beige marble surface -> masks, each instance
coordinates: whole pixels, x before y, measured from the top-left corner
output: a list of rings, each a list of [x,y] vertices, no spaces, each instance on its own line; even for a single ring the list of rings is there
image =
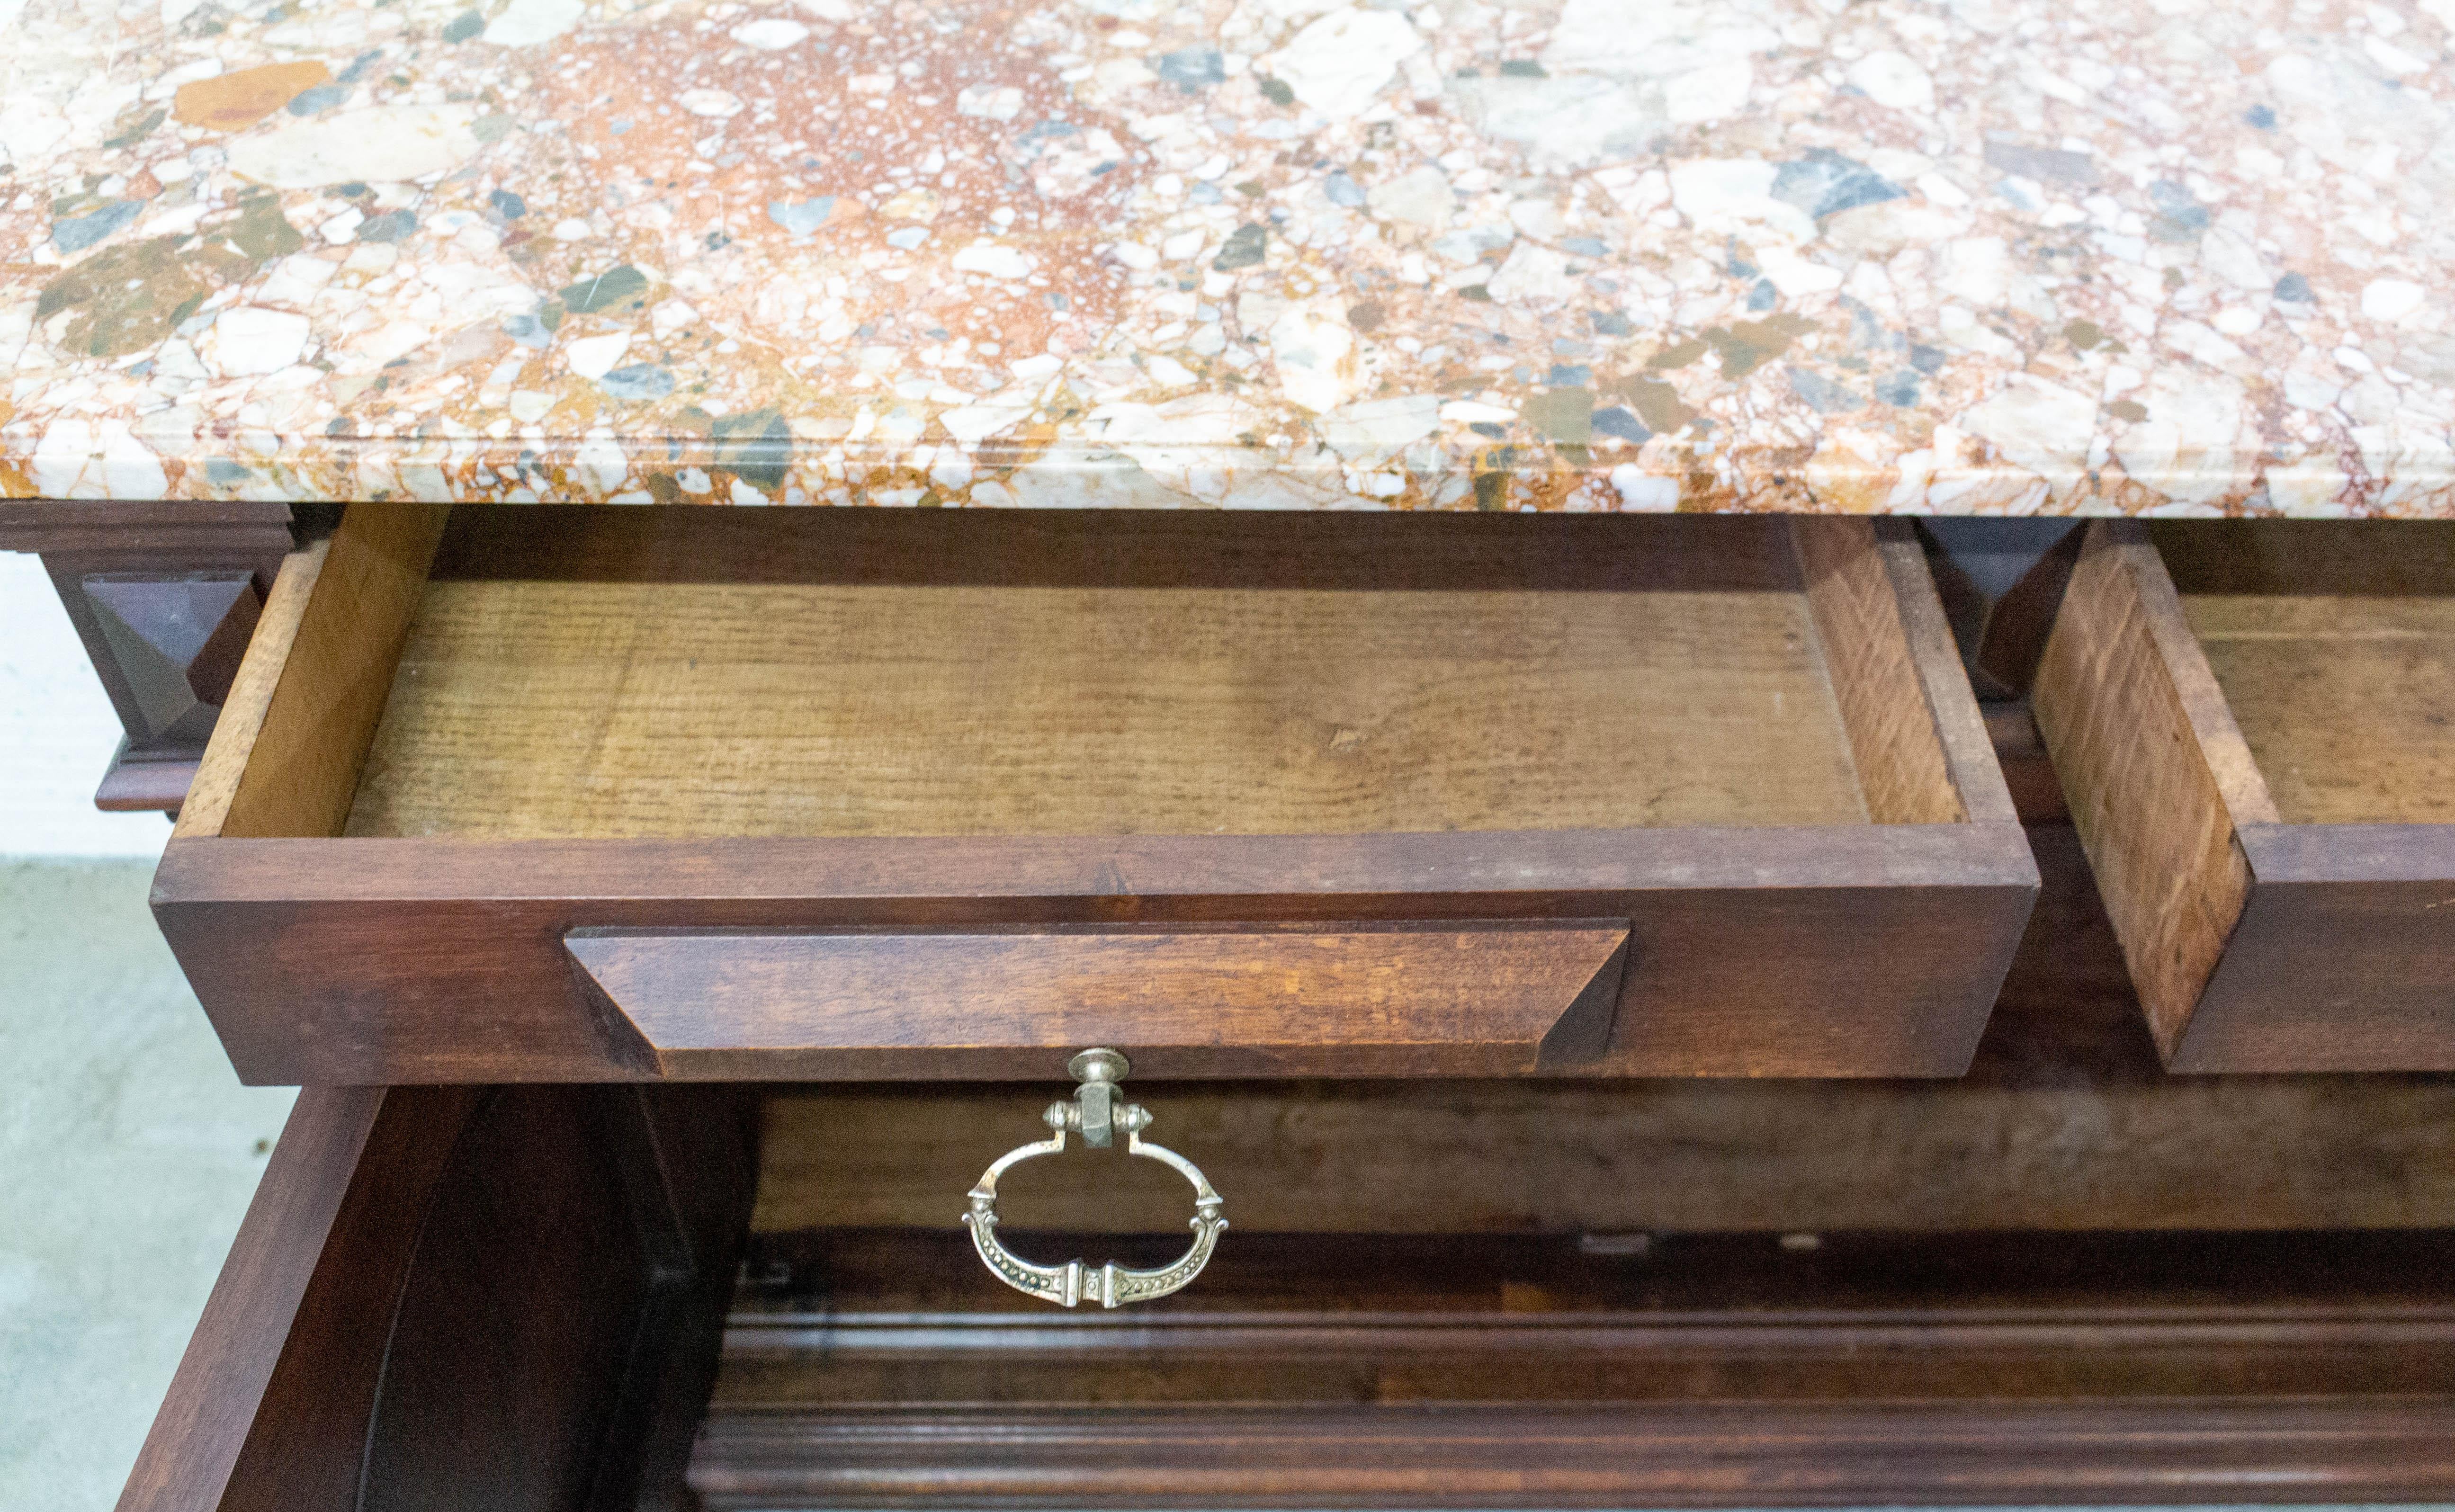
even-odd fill
[[[811,503],[2455,514],[2455,0],[1550,0],[1349,5],[1319,0],[0,0],[0,351],[14,354],[0,433],[0,494],[41,496],[667,500]]]

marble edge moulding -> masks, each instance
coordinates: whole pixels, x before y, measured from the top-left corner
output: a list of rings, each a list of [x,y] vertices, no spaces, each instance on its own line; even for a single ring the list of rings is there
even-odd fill
[[[2455,0],[0,0],[0,497],[2455,516]]]

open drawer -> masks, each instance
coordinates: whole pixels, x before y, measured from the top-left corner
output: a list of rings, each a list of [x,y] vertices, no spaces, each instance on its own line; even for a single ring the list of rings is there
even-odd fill
[[[2161,1049],[2170,1068],[2185,1071],[2455,1070],[2455,529],[2430,523],[2189,522],[2153,529],[2118,521],[2092,525],[2039,671],[2033,705]]]
[[[246,1080],[317,1084],[576,1079],[1044,1079],[1074,1048],[1112,1043],[1146,1076],[1954,1076],[1966,1065],[2036,893],[2036,873],[1913,539],[1898,526],[1853,520],[356,507],[332,540],[285,566],[157,879],[155,914]]]

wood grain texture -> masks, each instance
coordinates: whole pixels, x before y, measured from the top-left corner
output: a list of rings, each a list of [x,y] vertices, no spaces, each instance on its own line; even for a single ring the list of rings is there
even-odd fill
[[[2285,822],[2442,822],[2426,813],[2392,811],[2399,802],[2428,804],[2441,798],[2432,768],[2426,729],[2452,710],[2445,663],[2455,654],[2455,525],[2425,521],[2291,522],[2205,521],[2190,531],[2161,523],[2148,530],[2221,685],[2255,751]],[[2310,675],[2314,660],[2335,669],[2335,678]]]
[[[1870,626],[1829,631],[1891,648],[1850,673],[1862,692],[1885,678],[1917,721],[1896,739],[1953,786],[1936,720],[1946,714],[1986,822],[1870,825],[1786,521],[1256,521],[1248,529],[1150,516],[988,522],[974,546],[932,519],[803,518],[694,526],[682,513],[460,511],[440,548],[342,841],[308,837],[303,809],[283,818],[280,839],[178,837],[158,878],[158,915],[247,1077],[397,1081],[638,1077],[637,1049],[577,993],[558,943],[572,928],[826,928],[1618,917],[1642,910],[1615,1029],[1597,1074],[1950,1075],[1967,1062],[2035,881],[2017,830],[1964,737],[1978,725],[1938,633],[1917,620],[1916,564],[1861,554]],[[345,719],[319,768],[286,787],[323,822],[361,727]],[[407,589],[354,622],[371,675]],[[951,1059],[910,1075],[983,1075]],[[330,567],[310,606],[339,602]]]
[[[2170,1056],[2241,915],[2252,879],[2234,835],[2237,824],[2276,819],[2253,759],[2193,638],[2162,566],[2143,534],[2127,524],[2092,525],[2037,672],[2032,704],[2160,1046]]]
[[[682,1447],[707,1390],[751,1171],[750,1131],[735,1095],[717,1089],[310,1089],[302,1095],[120,1503],[121,1512],[357,1507],[400,1512],[618,1512],[682,1506]]]
[[[212,834],[228,837],[306,837],[337,835],[350,808],[368,743],[386,701],[399,648],[450,507],[399,504],[357,504],[345,514],[279,659],[279,675],[245,754],[244,770]]]
[[[223,833],[232,802],[247,774],[249,761],[287,664],[332,544],[328,537],[284,558],[174,826],[173,837],[215,837]]]
[[[1596,592],[560,582],[490,579],[436,582],[421,608],[348,826],[352,836],[645,837],[866,835],[1269,834],[1865,822],[1840,721],[1799,595],[1770,580],[1751,592]]]
[[[2044,888],[1968,1075],[1951,1081],[1335,1084],[1133,1083],[1160,1119],[1155,1136],[1193,1155],[1229,1199],[1239,1233],[1813,1231],[2404,1229],[2441,1226],[2455,1210],[2455,1082],[2420,1076],[2173,1077],[2162,1072],[2120,954],[2069,826],[2032,829]],[[1032,1131],[1046,1090],[1031,1086],[778,1088],[769,1099],[757,1227],[764,1233],[832,1224],[925,1227],[944,1221],[944,1191],[964,1189],[990,1157]],[[1021,1226],[1095,1232],[1161,1228],[1180,1220],[1181,1192],[1118,1160],[1033,1182],[1026,1167],[1005,1197]],[[904,1131],[892,1142],[856,1136],[880,1126]]]
[[[163,501],[0,499],[0,551],[108,554],[123,559],[190,557],[200,554],[278,557],[289,550],[292,508],[289,504],[228,500],[167,500]]]
[[[1923,553],[1907,522],[1877,522],[1877,554],[1890,583],[1917,686],[1929,714],[1934,737],[1939,744],[1950,787],[1964,818],[1983,823],[2017,822],[2021,816],[2012,799],[1992,734],[1956,645]]]
[[[1847,734],[1870,819],[1877,823],[1952,823],[1969,816],[1948,769],[1927,687],[1921,681],[1883,548],[1897,545],[1916,559],[1918,548],[1904,533],[1881,542],[1873,523],[1854,516],[1795,519],[1791,524],[1819,647]],[[1952,653],[1938,607],[1933,620],[1920,626],[1930,636],[1942,632],[1940,654]],[[1917,581],[1925,579],[1922,559],[1907,564]],[[2009,819],[2008,798],[1989,817]],[[1957,703],[1974,705],[1963,683]]]
[[[2455,811],[2445,796],[2455,770],[2446,730],[2455,703],[2455,536],[2433,528],[2282,531],[2250,522],[2189,531],[2093,526],[2040,674],[2036,705],[2169,1064],[2189,1071],[2422,1071],[2455,1067],[2445,982],[2455,937],[2445,905],[2455,894]]]
[[[1864,820],[1838,717],[1814,648],[1784,522],[1262,516],[1230,521],[1180,512],[1034,512],[953,523],[917,513],[801,512],[754,523],[683,511],[463,511],[437,558],[434,657],[413,645],[405,676],[355,828],[360,833],[748,835],[1246,833]],[[544,681],[517,701],[567,708],[593,738],[516,741],[535,713],[454,708],[526,679]],[[482,762],[497,813],[454,814],[453,763]],[[447,605],[509,619],[445,646]],[[572,600],[598,638],[573,645],[579,622],[530,602],[542,595]]]
[[[2455,561],[2436,594],[2277,592],[2248,594],[2183,593],[2181,607],[2274,798],[2280,819],[2289,824],[2455,824]]]
[[[711,1505],[1419,1505],[1874,1502],[1989,1496],[2039,1502],[2253,1498],[2383,1486],[2425,1496],[2454,1477],[2455,1315],[2443,1280],[2446,1237],[1968,1236],[1946,1240],[1829,1234],[1813,1252],[1717,1236],[1664,1236],[1638,1254],[1604,1258],[1558,1240],[1245,1236],[1192,1290],[1126,1317],[1054,1313],[966,1274],[961,1236],[858,1230],[789,1236],[756,1247],[690,1480]]]
[[[1625,921],[1583,920],[1331,928],[1219,928],[1199,932],[1098,929],[916,933],[578,932],[565,944],[617,1025],[631,1031],[640,1065],[661,1077],[841,1079],[898,1076],[921,1062],[1010,1076],[1061,1066],[1073,1050],[1099,1044],[1126,1051],[1140,1076],[1269,1074],[1288,1068],[1363,1076],[1512,1075],[1589,1058],[1607,1042],[1629,934]]]
[[[1167,1409],[912,1409],[729,1418],[705,1440],[693,1482],[709,1510],[925,1505],[931,1507],[1554,1507],[2136,1502],[2301,1500],[2317,1494],[2346,1502],[2436,1499],[2455,1483],[2455,1406],[2388,1401],[2373,1402],[1969,1405],[1685,1404],[1630,1409],[1339,1407]]]
[[[1613,1040],[1592,1074],[1756,1076],[1956,1075],[1966,1067],[2036,894],[2037,871],[2017,825],[1962,825],[1325,837],[665,841],[173,840],[155,877],[154,912],[244,1079],[279,1081],[606,1079],[639,1076],[608,1040],[573,982],[561,938],[574,928],[940,928],[976,925],[1629,917],[1633,943]],[[959,1074],[915,1060],[911,1076]]]
[[[456,1090],[339,1089],[304,1091],[296,1103],[122,1495],[118,1512],[199,1512],[221,1507],[347,1504],[355,1494],[360,1446],[388,1317],[387,1301],[413,1249],[420,1204],[470,1103]]]
[[[2012,1228],[2068,1231],[2388,1228],[2442,1222],[2455,1208],[2455,1090],[2427,1079],[2311,1077],[2042,1086],[1906,1082],[1392,1083],[1293,1086],[1131,1083],[1160,1120],[1152,1137],[1193,1157],[1226,1196],[1240,1232],[1349,1233],[1716,1231],[1775,1233],[1853,1227],[1931,1233]],[[928,1227],[1003,1150],[1035,1135],[1039,1112],[1064,1079],[1034,1088],[780,1091],[770,1101],[758,1224],[762,1233],[828,1224]],[[1121,1161],[1016,1183],[1006,1208],[1017,1226],[1093,1233],[1150,1232],[1169,1222],[1183,1192]]]
[[[95,789],[94,806],[102,812],[162,812],[174,816],[184,804],[198,769],[198,762],[181,760],[115,761]]]
[[[2245,825],[2240,834],[2258,885],[2172,1063],[2179,1071],[2455,1071],[2455,825]]]

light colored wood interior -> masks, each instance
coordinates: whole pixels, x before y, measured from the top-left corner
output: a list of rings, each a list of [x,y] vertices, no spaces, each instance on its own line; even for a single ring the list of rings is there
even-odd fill
[[[2172,1055],[2245,904],[2251,883],[2247,864],[2234,837],[2236,824],[2276,818],[2251,757],[2192,636],[2157,550],[2134,522],[2092,524],[2035,678],[2032,706],[2154,1035],[2163,1054]]]
[[[351,836],[610,837],[1354,832],[1687,825],[1827,825],[1868,821],[1847,734],[1803,595],[1793,582],[1757,590],[1593,592],[567,581],[495,577],[431,582],[416,614],[348,822]]]
[[[2455,823],[2455,525],[2432,521],[2302,522],[2270,520],[2162,525],[2152,535],[2181,595],[2183,611],[2273,799],[2277,817],[2287,823]]]
[[[389,695],[394,665],[449,514],[448,505],[358,504],[352,506],[333,536],[287,558],[250,645],[173,837],[313,837],[337,834],[354,800],[359,768]]]
[[[219,836],[224,832],[233,801],[242,783],[332,543],[329,539],[316,541],[284,558],[190,788],[175,818],[173,838]]]
[[[1901,600],[1888,571],[1885,550],[1917,553],[1913,543],[1878,546],[1875,523],[1862,518],[1827,517],[1794,520],[1793,534],[1819,644],[1848,730],[1871,818],[1879,823],[1951,823],[1968,817],[1951,776],[1903,620]]]
[[[2287,823],[2455,823],[2455,583],[2444,595],[2382,596],[2329,595],[2185,595],[2182,608],[2261,769],[2281,817]]]

